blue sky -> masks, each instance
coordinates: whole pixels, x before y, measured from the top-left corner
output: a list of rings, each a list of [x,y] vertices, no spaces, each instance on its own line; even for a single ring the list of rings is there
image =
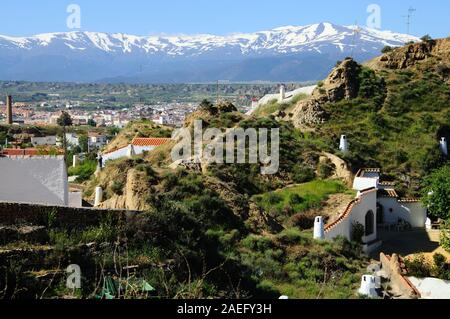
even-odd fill
[[[410,5],[417,10],[412,17],[411,33],[418,36],[429,34],[435,37],[445,37],[450,35],[450,1],[446,0],[340,0],[284,0],[278,1],[270,0],[69,0],[2,0],[0,14],[0,34],[20,36],[49,32],[69,31],[65,21],[69,15],[66,11],[68,4],[78,4],[81,9],[81,31],[119,32],[139,35],[160,34],[194,34],[198,33],[227,34],[238,32],[250,32],[264,30],[286,25],[304,25],[319,22],[330,22],[346,25],[357,23],[365,26],[368,14],[366,10],[369,4],[378,4],[381,9],[381,25],[383,29],[406,33],[406,21],[405,16]]]

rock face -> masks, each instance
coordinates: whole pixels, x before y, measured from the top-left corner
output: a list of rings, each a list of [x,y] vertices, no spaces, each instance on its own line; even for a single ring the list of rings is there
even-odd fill
[[[107,209],[124,209],[136,211],[144,211],[149,209],[150,207],[147,202],[147,200],[149,193],[148,181],[146,181],[145,174],[135,169],[130,169],[127,174],[127,178],[126,183],[124,187],[124,191],[123,195],[115,195],[105,201],[101,203],[100,208]]]
[[[357,97],[359,88],[358,74],[361,68],[359,64],[352,59],[348,58],[335,68],[323,83],[323,86],[316,88],[313,93],[313,97],[322,102],[336,102],[344,99],[349,100]]]
[[[441,39],[411,44],[401,48],[396,49],[377,58],[367,63],[369,66],[375,69],[406,69],[432,57],[436,56],[448,61],[450,54],[450,37],[445,39]]]
[[[323,123],[326,118],[326,114],[322,107],[323,104],[331,102],[337,102],[344,99],[349,100],[358,96],[359,86],[358,76],[361,68],[361,66],[351,58],[347,58],[337,66],[323,82],[313,92],[311,98],[301,101],[296,105],[291,113],[285,119],[292,121],[295,127],[302,129],[306,129],[314,126]]]
[[[303,101],[298,104],[297,105],[290,114],[291,120],[295,127],[303,129],[323,123],[326,115],[324,111],[321,106],[321,104],[318,100],[314,99]]]

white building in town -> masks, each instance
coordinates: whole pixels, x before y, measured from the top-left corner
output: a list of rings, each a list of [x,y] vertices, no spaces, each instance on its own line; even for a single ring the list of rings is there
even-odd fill
[[[103,165],[105,165],[107,161],[114,160],[124,157],[128,157],[141,154],[145,152],[149,152],[153,150],[157,147],[166,144],[172,140],[169,138],[134,138],[131,144],[107,153],[102,154]]]
[[[12,156],[0,158],[0,201],[6,202],[47,205],[61,206],[82,207],[81,198],[80,193],[73,193],[69,192],[68,181],[66,167],[63,156]]]
[[[377,231],[379,227],[395,228],[403,224],[408,224],[413,228],[425,228],[427,217],[427,210],[418,199],[400,199],[392,183],[382,182],[381,177],[380,169],[363,169],[359,171],[354,180],[353,188],[358,191],[356,199],[351,202],[343,213],[334,221],[326,226],[321,221],[321,217],[316,218],[314,236],[317,239],[327,239],[331,240],[339,236],[343,236],[350,240],[352,239],[352,232],[355,224],[361,224],[364,228],[364,235],[362,239],[365,251],[369,252],[379,247],[382,244],[378,237]]]
[[[55,146],[57,142],[57,137],[55,136],[47,136],[45,137],[31,137],[31,143],[34,147],[41,146]]]
[[[106,135],[101,134],[93,132],[90,132],[88,136],[89,142],[89,147],[92,148],[101,148],[107,144],[107,139]]]

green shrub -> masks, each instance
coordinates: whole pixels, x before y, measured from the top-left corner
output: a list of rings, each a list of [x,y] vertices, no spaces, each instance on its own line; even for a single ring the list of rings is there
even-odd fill
[[[264,251],[273,247],[274,247],[274,245],[271,239],[267,237],[256,235],[251,234],[244,239],[242,241],[242,245],[247,248],[251,250]]]
[[[298,229],[292,228],[290,228],[283,231],[279,234],[278,233],[277,237],[280,241],[282,243],[286,245],[290,245],[299,244],[302,240],[302,234]]]
[[[75,167],[70,167],[68,170],[68,175],[71,176],[78,176],[76,182],[81,183],[90,179],[95,172],[97,167],[97,162],[92,160],[84,160],[79,166]]]
[[[111,189],[113,193],[120,196],[123,195],[123,191],[124,185],[123,183],[118,181],[114,181],[111,186]]]
[[[325,179],[331,176],[334,172],[336,168],[333,163],[330,162],[332,161],[327,160],[329,161],[319,163],[318,169],[318,173],[320,178]]]
[[[313,169],[309,167],[302,165],[297,165],[293,167],[292,178],[294,183],[304,183],[312,181],[315,177],[315,173]]]
[[[426,260],[424,256],[420,254],[420,255],[415,256],[411,259],[407,259],[405,260],[405,264],[408,270],[408,275],[420,278],[424,278],[432,276],[431,275],[431,268],[429,264]]]
[[[293,206],[296,205],[302,204],[304,201],[304,200],[299,194],[293,193],[294,194],[290,194],[289,200],[289,204]]]
[[[351,235],[352,241],[360,244],[362,243],[362,239],[365,234],[365,230],[364,226],[360,223],[359,222],[355,222],[352,226]]]

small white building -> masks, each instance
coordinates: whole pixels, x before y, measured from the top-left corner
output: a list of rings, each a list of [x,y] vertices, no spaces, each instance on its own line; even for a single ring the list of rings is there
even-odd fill
[[[107,139],[106,135],[99,134],[99,133],[92,132],[88,134],[89,142],[89,147],[92,148],[98,148],[98,149],[106,145],[107,143]]]
[[[103,165],[105,165],[107,161],[119,159],[120,158],[129,156],[130,152],[130,149],[132,149],[132,154],[139,155],[145,152],[150,152],[157,147],[166,144],[172,140],[169,138],[134,138],[131,144],[107,153],[103,153],[102,156],[103,161]]]
[[[169,117],[165,115],[161,115],[152,121],[155,122],[153,123],[160,125],[165,125],[169,124]]]
[[[45,137],[31,137],[31,143],[34,147],[39,146],[56,146],[57,141],[57,137],[55,136],[47,136]]]
[[[12,156],[0,158],[0,201],[4,202],[34,204],[46,205],[63,206],[81,207],[81,197],[77,194],[71,194],[69,191],[66,167],[63,156]]]
[[[66,140],[68,144],[69,145],[75,147],[79,146],[79,137],[74,133],[67,133],[66,136]]]
[[[379,247],[381,243],[378,239],[378,228],[385,226],[394,226],[404,223],[408,223],[413,228],[424,228],[427,220],[427,210],[418,199],[401,199],[395,190],[393,183],[379,181],[381,178],[380,169],[374,168],[367,168],[359,171],[354,180],[353,188],[358,191],[356,199],[351,202],[343,213],[334,221],[325,227],[320,223],[315,223],[314,235],[320,239],[327,239],[331,240],[339,236],[343,236],[350,240],[352,239],[352,232],[355,224],[361,224],[364,228],[364,234],[362,240],[365,252],[369,252]],[[324,227],[323,234],[323,238],[317,235],[323,233],[319,227]]]

